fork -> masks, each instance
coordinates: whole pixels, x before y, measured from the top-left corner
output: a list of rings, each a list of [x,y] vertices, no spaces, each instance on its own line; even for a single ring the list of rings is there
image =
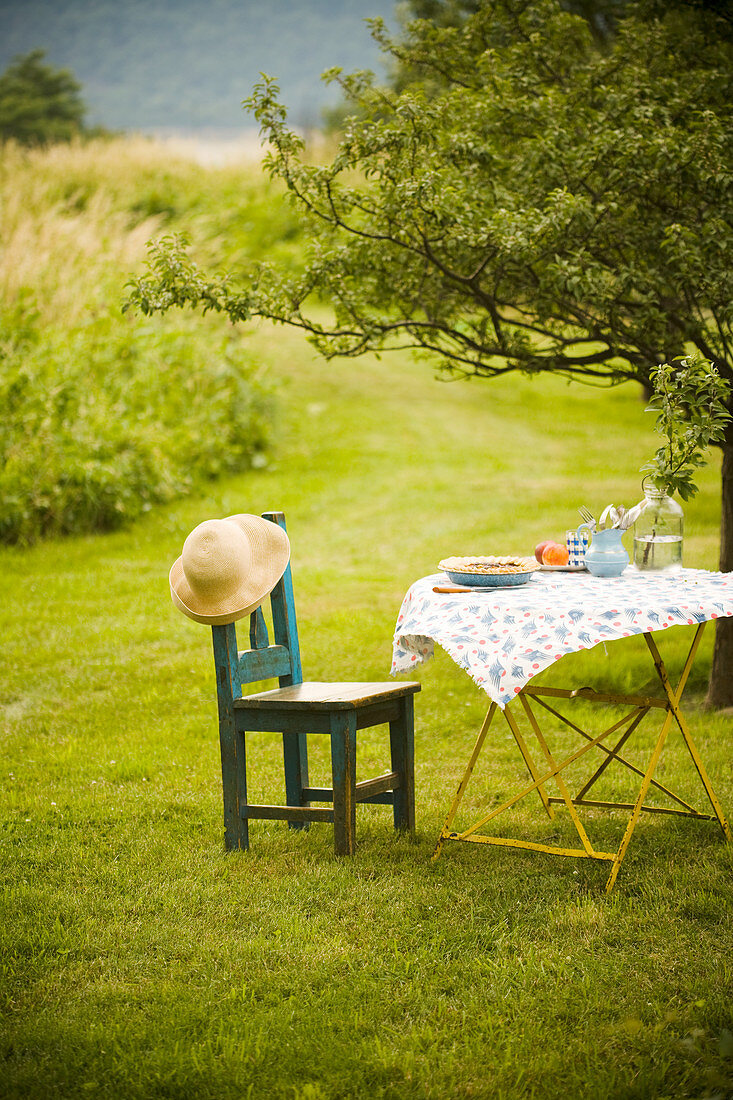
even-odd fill
[[[580,506],[578,510],[581,517],[586,523],[595,527],[595,518],[588,508],[584,506]]]

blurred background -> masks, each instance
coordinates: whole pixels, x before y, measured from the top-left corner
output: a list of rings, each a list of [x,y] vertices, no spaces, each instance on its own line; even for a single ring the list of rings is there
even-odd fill
[[[0,71],[15,57],[42,48],[50,65],[71,70],[83,86],[89,125],[163,136],[197,133],[230,138],[255,127],[240,106],[263,71],[279,80],[292,123],[303,130],[319,125],[323,109],[338,102],[338,89],[320,81],[321,72],[337,64],[345,69],[380,68],[380,54],[369,33],[365,18],[379,16],[392,19],[396,7],[392,0],[209,0],[204,4],[194,0],[0,0]]]

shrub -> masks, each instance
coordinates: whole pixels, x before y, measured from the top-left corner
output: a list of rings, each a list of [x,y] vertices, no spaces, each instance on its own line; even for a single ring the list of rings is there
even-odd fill
[[[0,350],[0,404],[5,411],[0,430],[0,541],[26,545],[46,536],[114,529],[155,505],[184,494],[200,481],[262,462],[269,435],[270,400],[259,371],[230,338],[208,332],[135,326],[110,313],[72,329],[33,328],[32,307],[26,302],[26,309],[2,320],[5,338]]]
[[[194,226],[203,262],[248,265],[260,259],[296,257],[300,247],[289,202],[261,176],[258,166],[207,170],[143,139],[113,139],[29,149],[10,143],[0,147],[0,403],[0,542],[28,544],[42,537],[116,528],[156,504],[187,493],[200,481],[261,463],[270,439],[271,397],[257,364],[251,361],[234,330],[192,318],[149,322],[120,312],[127,280],[142,263],[148,238],[166,230]]]

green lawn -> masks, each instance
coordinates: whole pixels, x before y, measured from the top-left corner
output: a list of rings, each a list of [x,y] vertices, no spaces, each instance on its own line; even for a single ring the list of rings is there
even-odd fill
[[[336,860],[328,826],[292,833],[281,823],[255,823],[250,853],[224,855],[211,632],[179,615],[170,602],[166,575],[187,534],[201,519],[282,508],[288,520],[304,672],[311,678],[387,679],[395,619],[406,588],[449,553],[530,553],[536,543],[578,523],[577,505],[634,504],[640,495],[638,467],[654,452],[653,419],[631,388],[609,392],[517,379],[447,384],[403,354],[329,366],[294,332],[264,328],[244,335],[245,345],[266,364],[279,399],[278,444],[268,467],[214,484],[207,493],[154,512],[127,531],[0,552],[0,614],[3,641],[2,854],[0,1095],[4,1097],[334,1098],[721,1098],[733,1095],[733,852],[714,825],[651,816],[641,822],[612,896],[604,897],[605,865],[471,845],[451,845],[434,864],[429,855],[486,706],[485,698],[443,653],[421,668],[416,720],[417,838],[394,837],[386,808],[360,807],[356,856]],[[713,630],[690,685],[690,724],[725,809],[733,812],[732,717],[702,710]],[[640,638],[564,660],[566,677],[624,689],[650,680]],[[719,470],[715,457],[687,511],[686,565],[716,568]],[[523,773],[501,722],[471,797],[493,797]],[[253,797],[279,798],[278,746],[265,736],[251,752]],[[387,765],[383,734],[366,731],[359,741],[364,776]],[[664,778],[683,793],[697,788],[675,741],[664,763]],[[588,827],[601,843],[618,844],[624,823],[599,815]],[[659,642],[674,669],[687,643],[686,631],[672,631]],[[531,804],[515,814],[514,828],[542,828]],[[311,746],[313,778],[326,779],[324,745]]]

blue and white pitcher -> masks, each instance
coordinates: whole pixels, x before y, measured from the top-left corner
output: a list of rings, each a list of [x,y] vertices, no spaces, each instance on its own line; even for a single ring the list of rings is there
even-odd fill
[[[583,523],[577,529],[578,534],[586,527],[592,532],[592,543],[585,553],[585,564],[589,572],[594,576],[607,577],[615,577],[620,575],[629,563],[629,555],[622,542],[622,531],[616,527],[603,530],[595,530],[587,523]]]

